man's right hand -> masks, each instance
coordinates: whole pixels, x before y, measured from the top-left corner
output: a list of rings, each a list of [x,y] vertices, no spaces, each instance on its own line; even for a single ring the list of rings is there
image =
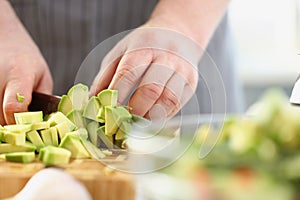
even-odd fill
[[[50,72],[46,63],[39,50],[15,14],[8,1],[0,1],[0,104],[3,104],[0,108],[0,124],[9,124],[14,123],[13,113],[27,111],[28,106],[31,101],[32,92],[37,91],[45,93],[52,93],[53,83]],[[18,93],[25,97],[24,102],[19,102],[16,95]]]

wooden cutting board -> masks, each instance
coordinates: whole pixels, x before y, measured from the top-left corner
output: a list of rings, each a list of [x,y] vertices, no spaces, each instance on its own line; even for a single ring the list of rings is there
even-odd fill
[[[72,161],[67,165],[60,166],[60,167],[84,184],[93,199],[110,200],[131,200],[135,199],[135,188],[133,178],[131,175],[114,170],[104,165],[99,161],[91,159],[77,159]],[[26,164],[7,162],[0,159],[0,199],[12,197],[20,191],[34,174],[46,167],[42,162],[38,161]],[[113,162],[114,166],[123,165],[126,160],[124,159],[124,155],[113,155],[105,158],[105,163]]]

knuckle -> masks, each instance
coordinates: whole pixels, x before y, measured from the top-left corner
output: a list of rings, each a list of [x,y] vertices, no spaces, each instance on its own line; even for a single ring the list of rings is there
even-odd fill
[[[141,90],[143,94],[143,96],[144,96],[149,99],[153,101],[157,100],[160,97],[163,90],[164,86],[160,84],[152,83],[153,84],[149,84],[142,86]]]
[[[136,69],[135,69],[129,65],[124,65],[123,67],[118,70],[116,74],[115,73],[116,78],[122,82],[124,82],[131,85],[134,84],[135,84],[135,82],[139,77],[138,78],[138,73],[136,71]]]
[[[179,98],[171,91],[167,89],[165,89],[160,98],[161,98],[162,103],[168,107],[173,108],[181,107],[180,106]]]

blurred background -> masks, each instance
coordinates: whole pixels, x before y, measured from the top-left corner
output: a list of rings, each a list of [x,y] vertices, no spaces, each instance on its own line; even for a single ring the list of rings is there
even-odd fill
[[[229,20],[236,48],[236,64],[239,75],[243,85],[246,107],[255,102],[267,88],[274,87],[282,88],[289,97],[294,83],[300,72],[300,40],[299,33],[300,29],[299,24],[300,17],[299,9],[300,1],[294,0],[245,0],[241,1],[237,0],[232,0],[229,9]]]

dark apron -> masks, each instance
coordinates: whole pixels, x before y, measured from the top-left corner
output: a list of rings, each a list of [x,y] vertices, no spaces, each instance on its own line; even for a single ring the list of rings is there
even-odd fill
[[[155,0],[10,0],[17,14],[39,47],[49,66],[54,80],[54,93],[60,95],[65,93],[74,84],[74,80],[79,67],[85,57],[97,44],[115,34],[137,27],[146,21],[150,15],[157,1]],[[231,112],[240,111],[241,109],[240,93],[233,67],[232,54],[232,48],[226,24],[227,21],[225,17],[215,33],[208,47],[207,51],[219,69],[222,75],[226,90],[226,99],[227,111]],[[217,100],[211,100],[206,87],[202,84],[200,79],[197,91],[200,106],[202,112],[212,112],[210,106],[212,102]],[[201,70],[203,74],[213,80],[216,77],[211,77],[209,70]],[[220,88],[211,86],[212,92],[217,93]],[[200,62],[204,64],[208,62],[204,59]],[[218,109],[213,111],[218,113]]]

